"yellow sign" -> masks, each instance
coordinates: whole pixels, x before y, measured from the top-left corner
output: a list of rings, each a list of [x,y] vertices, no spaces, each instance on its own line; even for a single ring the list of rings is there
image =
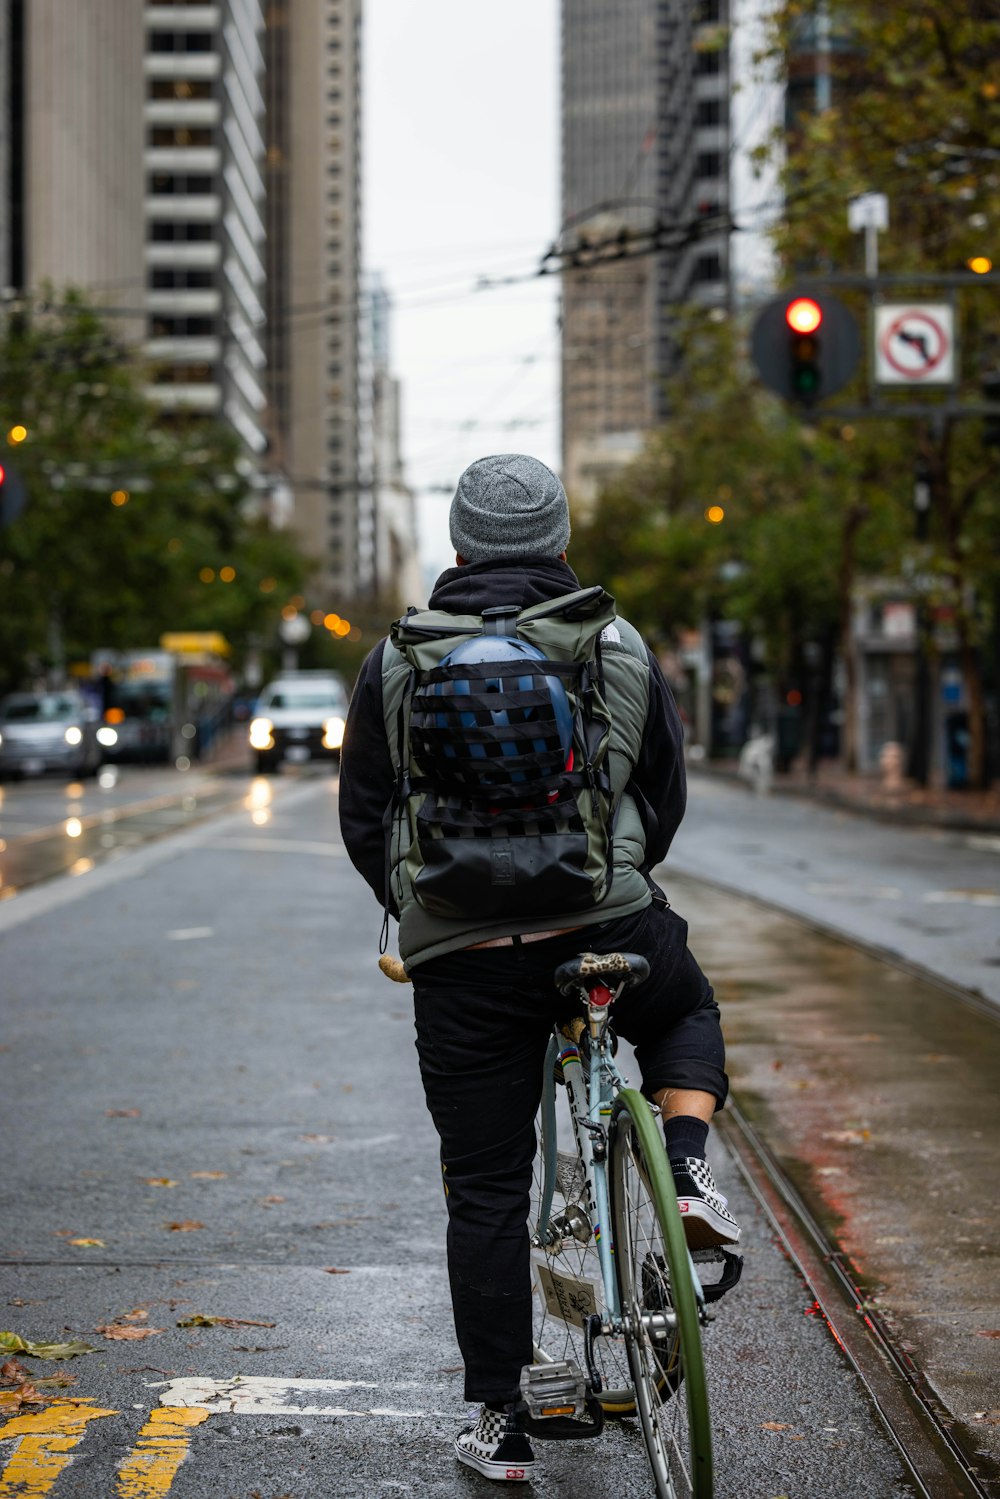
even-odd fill
[[[182,632],[166,633],[160,636],[159,645],[164,650],[179,654],[193,654],[208,653],[228,657],[231,649],[229,643],[220,632]]]

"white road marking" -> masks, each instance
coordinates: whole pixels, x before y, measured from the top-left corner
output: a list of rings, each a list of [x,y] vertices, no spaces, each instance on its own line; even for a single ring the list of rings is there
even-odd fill
[[[161,1405],[201,1409],[229,1414],[409,1418],[456,1413],[418,1409],[407,1409],[364,1403],[348,1407],[341,1403],[347,1391],[374,1391],[382,1388],[377,1384],[365,1381],[329,1379],[302,1379],[267,1377],[235,1377],[228,1380],[191,1377],[169,1380],[161,1396]],[[425,1383],[406,1382],[390,1385],[393,1390],[426,1389]]]
[[[182,929],[169,930],[166,935],[169,940],[182,941],[206,938],[214,935],[214,927],[194,927]]]
[[[209,848],[234,849],[253,852],[280,853],[300,853],[339,858],[347,856],[344,845],[308,840],[282,839],[278,838],[228,836],[206,842],[205,846]]]
[[[1000,907],[1000,892],[993,890],[963,889],[937,890],[926,892],[923,897],[924,903],[943,904],[952,904],[967,903],[972,905],[990,907]]]
[[[1000,836],[987,834],[974,834],[966,837],[965,841],[968,847],[981,851],[1000,854]]]

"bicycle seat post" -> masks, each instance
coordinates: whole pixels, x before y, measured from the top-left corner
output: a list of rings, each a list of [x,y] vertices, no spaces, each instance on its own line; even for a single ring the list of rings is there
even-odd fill
[[[609,1024],[611,1008],[615,995],[605,984],[597,983],[587,987],[587,1010],[590,1038],[596,1045],[600,1042]]]

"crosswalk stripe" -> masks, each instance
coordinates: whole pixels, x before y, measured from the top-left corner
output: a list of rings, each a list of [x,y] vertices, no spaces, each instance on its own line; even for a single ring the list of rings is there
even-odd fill
[[[118,1482],[115,1491],[117,1499],[155,1499],[167,1495],[179,1468],[187,1454],[190,1441],[190,1429],[207,1421],[209,1410],[177,1407],[161,1407],[153,1411],[139,1433],[136,1445],[119,1467]]]
[[[72,1450],[84,1436],[89,1421],[118,1414],[113,1410],[100,1408],[85,1400],[70,1402],[58,1402],[44,1410],[12,1418],[0,1428],[0,1442],[19,1437],[18,1445],[0,1477],[0,1499],[45,1499],[62,1472],[73,1461]]]

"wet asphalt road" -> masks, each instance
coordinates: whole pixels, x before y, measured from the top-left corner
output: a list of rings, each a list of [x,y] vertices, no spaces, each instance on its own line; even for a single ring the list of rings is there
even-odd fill
[[[0,1210],[0,1324],[30,1338],[86,1337],[100,1351],[66,1364],[31,1367],[76,1378],[68,1397],[93,1399],[110,1414],[94,1418],[51,1491],[55,1499],[93,1499],[167,1491],[114,1482],[171,1379],[262,1377],[347,1381],[336,1400],[350,1415],[214,1414],[190,1433],[187,1455],[169,1486],[170,1499],[309,1499],[416,1492],[452,1497],[496,1490],[452,1461],[449,1442],[465,1415],[443,1265],[444,1208],[437,1182],[436,1143],[419,1094],[408,989],[390,985],[376,970],[379,912],[340,848],[333,778],[303,776],[245,787],[245,807],[167,836],[74,878],[53,879],[0,904],[3,1004],[0,1040],[0,1117],[6,1142]],[[726,1152],[716,1145],[715,1171],[745,1226],[746,1274],[707,1337],[721,1497],[810,1499],[891,1499],[909,1492],[896,1455],[796,1274],[773,1242]],[[596,1444],[547,1446],[533,1492],[576,1499],[650,1493],[641,1441],[629,1422]],[[93,1329],[136,1310],[162,1332],[138,1341],[107,1341]],[[236,1325],[181,1329],[176,1322],[197,1313],[239,1319]],[[0,1425],[0,1460],[13,1463],[17,1450]]]
[[[688,813],[670,852],[670,870],[707,878],[895,954],[1000,1006],[1000,834],[903,827],[851,812],[827,808],[805,799],[777,795],[758,797],[733,782],[696,774],[689,776]]]

